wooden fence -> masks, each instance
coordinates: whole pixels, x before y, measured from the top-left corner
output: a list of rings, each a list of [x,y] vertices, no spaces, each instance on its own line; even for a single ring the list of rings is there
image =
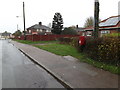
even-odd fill
[[[79,37],[79,35],[26,35],[26,40],[35,41],[52,41],[58,39],[62,37]],[[15,37],[15,39],[24,40],[24,36],[18,36],[20,37]]]

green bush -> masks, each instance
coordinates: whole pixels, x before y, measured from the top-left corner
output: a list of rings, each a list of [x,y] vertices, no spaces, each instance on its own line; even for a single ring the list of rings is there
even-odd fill
[[[104,62],[116,64],[120,63],[120,57],[119,52],[120,52],[119,48],[120,44],[120,39],[116,37],[105,37],[102,41],[101,45],[98,45],[98,49],[99,53],[98,51],[99,59],[100,61],[104,61]]]
[[[62,44],[69,44],[71,42],[71,38],[67,37],[62,37],[57,40]]]
[[[120,50],[119,48],[120,44],[120,38],[116,37],[102,37],[94,39],[93,37],[86,37],[86,44],[84,49],[83,52],[85,54],[92,59],[100,62],[105,62],[105,63],[117,65],[120,64],[120,52],[119,54]],[[75,37],[71,38],[65,37],[67,38],[60,38],[59,41],[63,44],[68,44],[74,46],[80,53],[81,51],[80,47],[81,48],[78,42],[79,40],[80,39]]]
[[[71,40],[70,45],[71,45],[77,48],[79,45],[78,40],[79,42],[79,38],[77,37],[72,37]]]
[[[90,57],[95,60],[98,59],[98,47],[97,47],[101,42],[101,38],[95,39],[92,37],[88,37],[90,38],[86,38],[86,43],[85,47],[83,51],[86,55],[87,54],[88,57]]]
[[[79,53],[80,51],[79,38],[78,37],[75,37],[71,38],[71,40],[70,45],[76,48]]]
[[[79,45],[78,40],[80,39],[77,37],[70,37],[72,38],[66,37],[61,37],[63,38],[59,38],[58,41],[63,44],[68,44],[73,46],[77,48]]]
[[[120,57],[119,57],[120,55],[118,55],[120,51],[118,48],[120,45],[120,39],[117,37],[103,37],[95,39],[91,37],[91,38],[86,39],[86,45],[84,49],[84,53],[86,54],[91,58],[95,60],[105,62],[105,63],[118,65],[120,62]]]
[[[69,28],[65,28],[62,32],[61,34],[64,35],[77,35],[77,31],[73,29],[70,27]]]

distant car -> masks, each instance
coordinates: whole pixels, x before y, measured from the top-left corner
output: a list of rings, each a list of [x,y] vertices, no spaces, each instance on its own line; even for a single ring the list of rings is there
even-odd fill
[[[5,40],[5,38],[0,38],[0,40]]]

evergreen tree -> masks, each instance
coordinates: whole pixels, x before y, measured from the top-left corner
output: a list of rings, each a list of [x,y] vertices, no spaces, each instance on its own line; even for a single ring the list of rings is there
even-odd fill
[[[77,32],[71,27],[67,27],[69,28],[65,28],[62,32],[61,34],[64,35],[77,35]]]
[[[16,32],[12,34],[15,36],[19,36],[23,34],[22,33],[20,30],[16,30],[18,31],[14,31]]]
[[[63,21],[62,17],[60,13],[55,13],[52,24],[52,33],[57,34],[61,34],[63,26]]]

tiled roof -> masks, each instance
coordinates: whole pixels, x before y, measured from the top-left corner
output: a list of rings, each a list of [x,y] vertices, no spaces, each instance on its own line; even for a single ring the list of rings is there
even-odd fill
[[[52,30],[50,28],[44,25],[42,25],[36,24],[32,26],[27,29],[39,29],[48,30]]]
[[[5,36],[10,36],[11,33],[3,33],[0,35]]]
[[[82,31],[84,31],[84,28],[80,27],[73,29],[77,31],[77,32]]]

